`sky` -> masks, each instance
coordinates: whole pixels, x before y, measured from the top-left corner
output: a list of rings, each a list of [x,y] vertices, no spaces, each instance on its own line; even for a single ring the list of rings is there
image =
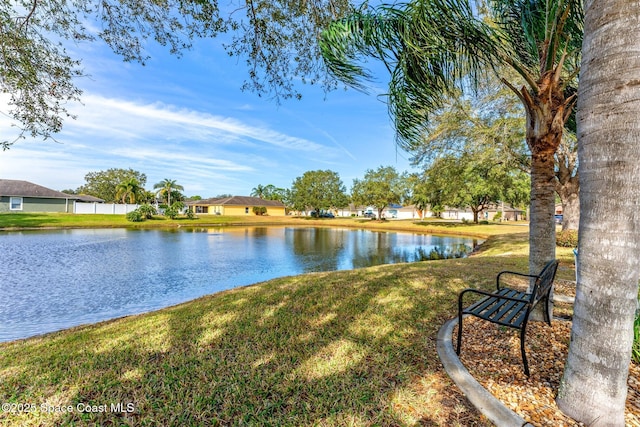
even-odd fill
[[[367,170],[392,165],[398,172],[413,171],[406,153],[396,147],[393,128],[386,105],[375,93],[384,93],[387,83],[385,74],[372,84],[372,94],[365,94],[353,89],[340,89],[326,94],[318,87],[299,84],[303,100],[283,100],[279,105],[274,101],[240,89],[247,75],[247,69],[243,61],[228,56],[223,50],[221,40],[200,40],[179,59],[155,44],[147,48],[151,58],[144,65],[124,62],[100,41],[74,46],[87,76],[76,81],[83,91],[81,102],[67,106],[76,119],[67,119],[61,132],[54,137],[56,141],[26,138],[17,142],[8,150],[0,152],[0,178],[29,181],[56,190],[75,189],[84,184],[86,173],[116,168],[134,169],[147,175],[146,190],[152,190],[154,184],[168,178],[183,186],[185,196],[213,197],[222,194],[248,196],[257,185],[291,188],[292,182],[307,171],[328,169],[337,172],[349,192],[355,178],[362,178]],[[6,114],[0,114],[0,130],[3,140],[17,131]],[[0,112],[7,113],[6,101],[0,104]]]

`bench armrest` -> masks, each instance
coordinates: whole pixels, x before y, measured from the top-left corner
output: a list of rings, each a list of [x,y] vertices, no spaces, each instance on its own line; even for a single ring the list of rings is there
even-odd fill
[[[540,277],[539,275],[524,274],[524,273],[509,271],[502,271],[497,275],[496,280],[496,289],[499,290],[501,289],[500,283],[500,279],[503,274],[508,274],[515,275],[523,277],[536,278],[536,279]]]

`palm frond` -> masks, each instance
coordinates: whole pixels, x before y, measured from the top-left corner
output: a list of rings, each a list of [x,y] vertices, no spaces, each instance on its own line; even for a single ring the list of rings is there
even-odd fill
[[[538,93],[537,81],[543,73],[554,69],[562,80],[564,88],[575,87],[582,39],[582,0],[487,0],[488,9],[481,14],[479,9],[472,7],[471,0],[415,0],[409,3],[359,9],[345,19],[333,22],[321,36],[321,51],[329,71],[345,83],[365,91],[365,82],[373,77],[362,64],[365,58],[379,59],[385,64],[391,75],[388,94],[389,110],[397,132],[397,141],[401,147],[410,150],[421,141],[421,136],[426,132],[430,113],[442,107],[443,100],[457,90],[464,90],[474,86],[485,73],[495,71],[495,67],[506,65],[522,76],[533,93]]]
[[[396,9],[388,7],[381,7],[376,10],[364,8],[354,11],[350,16],[333,22],[322,32],[319,42],[320,49],[326,65],[331,73],[346,84],[363,91],[366,86],[362,83],[372,78],[370,72],[359,64],[364,58],[369,57],[382,61],[391,73],[396,63],[395,52],[401,50],[403,28],[403,15]]]

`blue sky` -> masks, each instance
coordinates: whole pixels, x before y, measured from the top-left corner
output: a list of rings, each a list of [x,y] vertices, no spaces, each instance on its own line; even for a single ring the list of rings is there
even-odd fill
[[[303,100],[285,100],[280,104],[239,89],[248,73],[243,61],[230,57],[223,51],[220,40],[200,40],[179,59],[170,55],[158,45],[151,45],[148,50],[151,58],[145,66],[135,63],[125,63],[100,42],[75,46],[76,52],[83,60],[84,71],[90,76],[77,81],[83,91],[82,104],[69,105],[69,110],[79,117],[66,121],[62,132],[56,136],[57,142],[28,139],[19,141],[8,151],[0,152],[0,178],[26,180],[57,190],[74,189],[85,183],[84,177],[88,172],[117,168],[131,168],[147,174],[146,189],[165,178],[175,180],[184,187],[186,196],[212,197],[221,194],[248,195],[257,184],[289,188],[295,178],[310,170],[327,169],[337,172],[349,191],[354,178],[362,178],[366,170],[384,166],[393,166],[400,172],[412,170],[406,153],[396,149],[393,130],[386,106],[375,94],[384,92],[387,77],[382,75],[369,96],[353,89],[333,91],[325,95],[320,88],[300,84]],[[0,115],[0,131],[5,139],[16,132],[7,116]],[[6,106],[0,106],[0,111],[7,111]]]

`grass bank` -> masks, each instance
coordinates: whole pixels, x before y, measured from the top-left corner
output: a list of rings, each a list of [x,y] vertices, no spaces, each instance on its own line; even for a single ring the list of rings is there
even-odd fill
[[[305,226],[352,227],[396,231],[406,231],[439,234],[454,234],[481,237],[485,238],[492,235],[518,233],[528,230],[528,223],[524,222],[494,223],[482,225],[467,224],[457,221],[435,220],[394,220],[380,221],[362,218],[316,218],[291,216],[283,217],[257,216],[202,216],[193,220],[182,218],[171,220],[158,215],[150,220],[136,223],[127,221],[124,215],[92,215],[41,213],[0,213],[0,230],[10,230],[48,228],[149,228],[202,227],[253,226],[286,225]]]
[[[5,404],[0,412],[0,424],[15,426],[85,425],[161,425],[165,426],[210,425],[383,425],[484,426],[490,424],[462,396],[442,368],[436,353],[436,334],[441,325],[455,314],[456,294],[469,285],[490,289],[496,273],[503,269],[527,270],[527,236],[521,233],[493,237],[481,252],[470,258],[373,267],[365,269],[287,277],[224,292],[151,313],[86,326],[25,340],[0,344],[0,402]],[[571,279],[570,250],[558,249],[563,262],[559,275]]]

